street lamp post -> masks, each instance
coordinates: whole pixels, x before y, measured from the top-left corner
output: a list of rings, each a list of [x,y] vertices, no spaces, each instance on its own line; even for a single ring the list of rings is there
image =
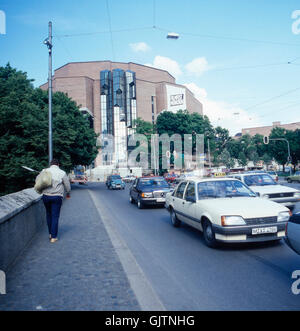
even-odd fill
[[[53,45],[52,42],[52,22],[49,22],[49,29],[48,38],[44,40],[44,44],[47,46],[49,53],[48,77],[48,97],[49,109],[48,113],[49,121],[49,136],[48,145],[49,159],[49,163],[52,161],[53,157],[52,133],[52,49]]]

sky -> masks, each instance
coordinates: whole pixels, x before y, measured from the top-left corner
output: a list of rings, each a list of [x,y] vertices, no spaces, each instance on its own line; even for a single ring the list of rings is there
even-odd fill
[[[72,0],[0,0],[0,66],[4,66],[9,62],[12,66],[27,73],[37,87],[46,82],[48,73],[48,52],[43,42],[48,34],[48,22],[53,21],[53,68],[55,69],[69,62],[109,60],[123,62],[134,62],[167,70],[175,77],[178,84],[186,85],[204,105],[204,114],[208,116],[214,126],[219,125],[228,129],[233,136],[243,128],[270,125],[274,122],[290,123],[300,121],[300,2],[295,0],[103,0],[88,0],[84,1]],[[179,40],[170,40],[166,38],[168,32],[175,32],[179,34]],[[2,28],[5,15],[5,32]]]

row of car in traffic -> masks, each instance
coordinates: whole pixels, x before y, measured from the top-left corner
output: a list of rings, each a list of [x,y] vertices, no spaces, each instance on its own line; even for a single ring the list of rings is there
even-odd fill
[[[295,250],[300,252],[300,191],[279,184],[267,173],[248,172],[241,174],[234,174],[220,178],[213,177],[207,178],[197,178],[189,177],[183,178],[173,187],[162,177],[141,177],[134,180],[129,191],[129,198],[131,203],[136,203],[141,210],[144,206],[157,205],[165,206],[170,214],[170,220],[174,227],[179,227],[183,222],[203,232],[205,243],[210,247],[215,247],[222,243],[234,243],[276,241],[288,237],[287,242]],[[293,216],[290,209],[294,210]]]

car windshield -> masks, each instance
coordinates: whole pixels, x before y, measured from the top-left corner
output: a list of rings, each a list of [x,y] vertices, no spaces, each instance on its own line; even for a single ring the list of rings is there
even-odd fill
[[[220,198],[246,197],[256,197],[256,194],[253,192],[241,182],[236,180],[225,180],[223,181],[212,181],[202,182],[198,184],[198,193],[199,199]]]
[[[266,174],[257,174],[253,175],[248,175],[244,177],[244,181],[246,185],[251,186],[262,186],[273,185],[277,185],[277,184],[270,175]]]
[[[111,180],[121,180],[121,177],[116,175],[115,176],[111,176]]]
[[[165,179],[157,178],[146,178],[144,179],[140,179],[139,184],[139,185],[144,186],[152,186],[165,187],[169,187],[169,186]]]

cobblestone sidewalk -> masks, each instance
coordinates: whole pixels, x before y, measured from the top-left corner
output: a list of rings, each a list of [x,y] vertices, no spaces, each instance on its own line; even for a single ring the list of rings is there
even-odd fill
[[[35,237],[31,244],[18,260],[14,266],[7,274],[7,294],[0,296],[0,311],[5,310],[108,310],[118,311],[141,310],[130,286],[125,273],[112,245],[107,233],[88,192],[86,187],[74,186],[71,199],[64,202],[61,213],[59,232],[59,242],[50,245],[45,225]]]

